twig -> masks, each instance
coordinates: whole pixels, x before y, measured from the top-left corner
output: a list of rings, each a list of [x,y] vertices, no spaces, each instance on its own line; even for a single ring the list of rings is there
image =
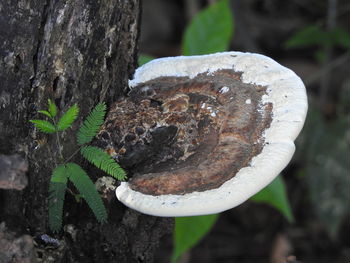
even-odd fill
[[[81,149],[83,146],[81,146],[75,151],[74,151],[72,155],[66,159],[64,163],[66,164],[69,160],[73,158]]]

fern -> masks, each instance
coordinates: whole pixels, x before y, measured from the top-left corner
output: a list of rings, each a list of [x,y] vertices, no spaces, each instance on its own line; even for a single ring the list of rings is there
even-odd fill
[[[52,119],[57,115],[57,107],[54,102],[52,102],[49,98],[48,101],[48,110],[40,110],[37,112],[43,114]]]
[[[45,115],[50,118],[52,118],[51,114],[47,111],[45,110],[39,110],[38,113],[41,113]]]
[[[54,118],[57,114],[57,108],[56,104],[49,99],[48,100],[48,111],[51,116],[51,118]]]
[[[56,127],[51,123],[47,121],[43,120],[30,120],[30,122],[34,123],[36,128],[41,131],[45,133],[52,133],[56,132]]]
[[[119,180],[124,180],[126,176],[125,177],[126,174],[124,170],[120,167],[118,163],[116,163],[114,159],[101,149],[93,146],[86,146],[81,149],[81,153],[83,156],[85,158],[90,162],[100,169]]]
[[[79,112],[79,109],[76,103],[73,106],[68,109],[66,113],[63,114],[59,120],[57,125],[57,129],[58,131],[62,131],[70,127],[74,121],[76,119]]]
[[[57,232],[61,229],[62,223],[63,207],[64,201],[67,182],[67,173],[65,165],[58,165],[54,170],[50,181],[49,192],[49,224],[50,228],[53,232]]]
[[[91,142],[92,140],[96,135],[100,128],[100,127],[103,123],[105,115],[106,107],[105,103],[98,103],[83,123],[78,132],[77,137],[78,144],[81,145]]]
[[[53,171],[50,182],[49,189],[49,223],[50,229],[54,232],[58,232],[62,226],[63,208],[68,179],[72,182],[81,194],[75,196],[77,200],[83,197],[91,209],[99,222],[105,222],[107,219],[107,212],[100,196],[96,189],[94,184],[83,169],[78,165],[74,163],[68,163],[66,164],[58,165]],[[91,146],[84,146],[92,140],[96,135],[104,121],[106,109],[105,103],[98,103],[83,123],[78,132],[77,137],[78,144],[82,146],[80,150],[81,154],[90,162],[105,172],[119,180],[125,179],[126,175],[125,171],[106,153],[101,149]],[[78,115],[79,111],[77,104],[75,104],[66,111],[57,122],[57,106],[49,98],[47,110],[39,110],[38,112],[50,118],[52,122],[44,120],[30,120],[35,126],[39,130],[46,133],[56,133],[56,141],[58,148],[58,155],[61,161],[65,159],[62,153],[62,147],[59,139],[58,132],[63,131],[72,126]],[[66,161],[66,162],[75,156],[79,149],[78,148]]]
[[[67,163],[66,166],[67,171],[69,174],[69,178],[78,190],[89,206],[95,215],[95,216],[99,222],[105,222],[107,219],[107,213],[101,198],[96,189],[95,186],[84,170],[78,165],[74,163]]]

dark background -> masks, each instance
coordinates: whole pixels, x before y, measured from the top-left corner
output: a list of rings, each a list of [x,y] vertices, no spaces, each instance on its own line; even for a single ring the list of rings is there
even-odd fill
[[[292,0],[288,1],[272,0],[238,0],[230,2],[234,18],[234,33],[229,50],[260,53],[271,57],[283,65],[292,69],[303,79],[307,89],[309,101],[309,111],[305,126],[297,141],[297,150],[293,160],[283,172],[295,220],[293,224],[288,223],[279,212],[267,205],[254,203],[249,201],[236,208],[223,213],[212,230],[197,247],[184,256],[181,262],[263,262],[280,263],[284,262],[284,255],[294,255],[298,261],[306,263],[350,262],[350,226],[349,222],[350,194],[350,125],[349,117],[350,109],[350,43],[350,34],[327,34],[340,28],[344,32],[350,32],[350,2],[346,0]],[[202,1],[198,0],[178,1],[146,0],[143,4],[140,44],[140,53],[159,57],[180,55],[182,35],[187,24],[198,11],[214,1]],[[327,33],[325,38],[315,43],[288,48],[287,42],[299,31],[312,25],[316,26]],[[164,238],[158,251],[156,262],[168,262],[172,247],[172,238],[170,235]],[[316,36],[310,35],[305,38],[309,40]]]

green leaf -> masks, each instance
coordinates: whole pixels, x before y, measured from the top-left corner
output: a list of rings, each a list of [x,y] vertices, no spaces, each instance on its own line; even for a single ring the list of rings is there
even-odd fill
[[[87,203],[93,212],[96,218],[100,222],[107,222],[107,212],[100,196],[96,189],[94,184],[83,169],[78,165],[74,163],[67,163],[66,165],[69,176],[69,180],[73,183]]]
[[[30,122],[34,123],[36,128],[41,131],[45,133],[52,133],[56,132],[56,130],[55,126],[51,123],[47,121],[43,120],[30,120]]]
[[[138,59],[138,63],[140,67],[141,66],[153,60],[154,59],[156,58],[153,57],[148,55],[142,54],[141,54]]]
[[[96,135],[104,121],[106,107],[105,103],[98,103],[83,123],[78,132],[77,137],[78,144],[81,145],[91,142],[92,140]]]
[[[323,29],[316,25],[312,25],[301,29],[294,34],[286,43],[287,48],[305,47],[316,46],[324,46],[337,45],[347,49],[350,48],[350,32],[342,28],[338,27],[333,29],[329,31]]]
[[[228,0],[220,0],[216,3],[211,5],[197,14],[192,20],[189,25],[185,30],[182,47],[183,53],[185,55],[198,55],[219,52],[228,50],[233,31],[233,17],[230,9]]]
[[[81,202],[82,197],[83,198],[81,194],[74,194],[75,201],[78,203]]]
[[[65,112],[59,120],[57,126],[57,130],[60,131],[66,130],[66,129],[70,127],[77,117],[79,112],[79,109],[76,103],[73,106],[68,109],[66,113]]]
[[[321,64],[323,64],[325,62],[326,58],[326,54],[324,49],[316,49],[314,53],[314,57],[317,62]]]
[[[119,180],[123,180],[127,177],[125,172],[113,158],[101,149],[93,146],[86,146],[81,149],[81,153],[83,156],[85,158],[90,162],[100,169]]]
[[[65,165],[58,165],[53,171],[50,182],[49,189],[49,202],[48,206],[49,210],[49,224],[50,228],[53,232],[57,232],[62,228],[63,207],[67,182],[67,173]]]
[[[45,115],[50,118],[52,118],[51,114],[47,111],[45,110],[39,110],[38,113],[41,113]]]
[[[314,46],[318,46],[326,44],[329,44],[330,39],[328,35],[324,30],[319,27],[315,25],[311,25],[304,28],[303,28],[295,33],[286,43],[286,47],[289,48],[305,47]]]
[[[56,104],[49,99],[48,100],[48,111],[50,114],[53,119],[57,114],[57,108]]]
[[[285,184],[283,180],[282,176],[278,176],[278,177],[262,190],[251,198],[251,200],[252,200],[259,203],[265,203],[270,205],[275,208],[285,216],[287,220],[291,223],[294,222],[294,219],[286,193]]]
[[[349,49],[350,47],[350,32],[344,29],[345,28],[341,28],[337,27],[339,28],[334,28],[331,32],[332,38],[334,42],[334,44],[336,44],[344,48]]]
[[[212,215],[199,216],[191,217],[181,217],[175,218],[174,244],[174,247],[171,262],[173,263],[177,261],[180,257],[183,254],[197,244],[209,231],[212,228],[218,217],[217,213]]]

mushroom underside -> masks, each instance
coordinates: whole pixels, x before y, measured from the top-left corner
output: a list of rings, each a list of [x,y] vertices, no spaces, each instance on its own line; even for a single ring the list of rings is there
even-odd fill
[[[209,73],[202,73],[193,78],[183,77],[161,77],[150,80],[134,87],[131,91],[128,98],[115,103],[108,115],[104,126],[100,134],[100,139],[105,138],[106,147],[122,166],[133,171],[134,175],[128,182],[131,189],[144,194],[153,196],[173,194],[181,195],[193,192],[200,192],[220,187],[224,183],[234,177],[241,168],[249,166],[253,157],[261,153],[265,143],[263,133],[270,126],[272,119],[272,103],[262,103],[262,98],[266,93],[266,86],[242,83],[240,73],[230,69],[223,69]]]

